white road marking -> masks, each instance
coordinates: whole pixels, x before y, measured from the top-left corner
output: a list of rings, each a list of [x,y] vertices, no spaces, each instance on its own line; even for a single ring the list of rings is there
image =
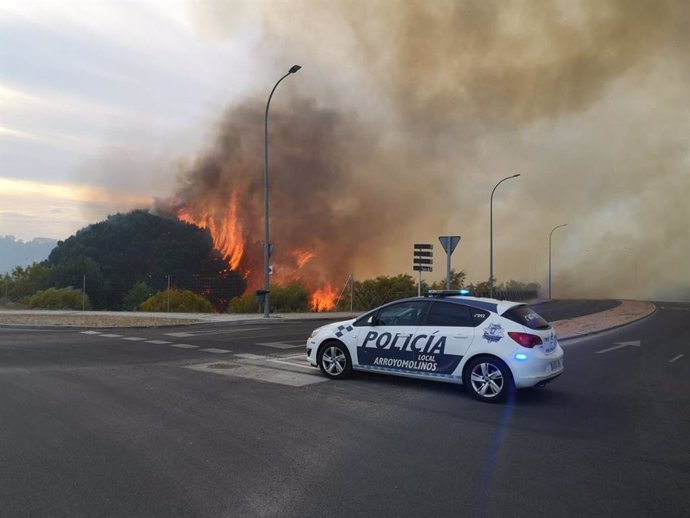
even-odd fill
[[[202,336],[217,334],[237,333],[246,331],[250,331],[261,330],[266,329],[266,327],[253,327],[255,328],[238,326],[238,327],[230,329],[212,330],[193,332],[186,332],[166,333],[167,336],[181,337]]]
[[[291,349],[300,347],[304,347],[304,341],[302,340],[297,341],[296,339],[292,341],[276,342],[271,342],[255,343],[257,345],[279,349]],[[298,344],[296,345],[290,344],[292,343],[290,342]]]
[[[184,349],[189,349],[198,348],[199,346],[189,344],[181,343],[170,343],[169,346]]]
[[[669,363],[672,363],[678,360],[684,356],[683,354],[680,354],[669,361]]]
[[[170,341],[156,340],[147,340],[146,343],[155,344],[168,344],[172,343]]]
[[[259,355],[248,353],[238,353],[240,354],[235,354],[236,357],[244,359],[253,360],[262,360],[267,358],[267,357],[263,355]]]
[[[301,364],[299,363],[288,361],[276,359],[268,359],[269,362],[282,364],[289,365],[310,370],[319,370],[318,367],[315,367],[306,362]]]
[[[600,354],[608,352],[619,349],[625,347],[632,346],[639,347],[641,343],[638,339],[637,341],[619,342],[615,344],[618,344],[614,346],[609,348],[597,351],[596,350],[596,354]]]
[[[81,331],[82,334],[93,335],[98,335],[102,333],[103,332],[98,331],[94,331],[90,330],[91,331]]]
[[[690,311],[690,308],[686,307],[666,307],[662,306],[659,308],[663,310],[682,311]]]
[[[103,337],[114,338],[119,338],[123,337],[123,335],[117,334],[102,334],[99,336]]]
[[[217,354],[223,354],[233,352],[230,350],[221,349],[213,348],[205,348],[203,349],[199,349],[202,351]]]
[[[281,358],[285,360],[299,358],[304,359],[306,362],[306,353],[304,353],[300,354],[293,355],[287,356],[282,356]]]
[[[130,341],[141,341],[146,340],[146,338],[140,337],[125,337],[122,339]]]
[[[219,364],[215,362],[184,367],[200,372],[208,372],[233,377],[238,377],[252,380],[296,387],[300,387],[312,384],[328,381],[327,378],[313,374],[309,374],[291,371],[244,364]]]

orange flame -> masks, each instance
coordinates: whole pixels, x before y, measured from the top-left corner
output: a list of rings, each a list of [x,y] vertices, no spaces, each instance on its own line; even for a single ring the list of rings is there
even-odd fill
[[[181,209],[178,213],[178,218],[183,221],[197,225],[198,227],[208,229],[212,237],[215,249],[221,252],[224,258],[228,263],[230,270],[237,270],[243,257],[244,251],[243,229],[238,217],[237,210],[238,204],[237,193],[232,194],[227,215],[219,221],[214,216],[204,213],[196,217],[184,209]]]
[[[322,288],[318,289],[311,294],[311,309],[317,312],[334,310],[336,301],[338,295],[336,290],[332,285],[328,284]]]
[[[302,268],[305,264],[315,257],[316,257],[316,253],[311,250],[296,250],[292,253],[296,260],[298,268]]]
[[[229,205],[223,212],[206,207],[201,208],[196,205],[186,206],[177,210],[178,219],[208,230],[212,238],[214,248],[220,252],[227,263],[228,269],[240,273],[247,281],[250,290],[258,286],[262,279],[250,275],[261,263],[261,257],[251,257],[253,248],[246,248],[246,239],[240,213],[238,214],[239,197],[237,192],[233,192]],[[295,281],[304,283],[310,293],[310,306],[313,311],[329,311],[334,309],[338,293],[335,287],[329,283],[316,290],[313,277],[300,271],[318,255],[311,249],[302,248],[286,252],[282,255],[276,255],[272,260],[274,271],[271,281],[280,286]]]

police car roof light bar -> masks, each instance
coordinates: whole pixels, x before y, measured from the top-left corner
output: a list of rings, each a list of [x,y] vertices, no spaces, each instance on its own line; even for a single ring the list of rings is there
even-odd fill
[[[426,294],[427,297],[435,297],[454,296],[465,295],[465,296],[470,294],[469,290],[463,289],[459,290],[428,290]]]

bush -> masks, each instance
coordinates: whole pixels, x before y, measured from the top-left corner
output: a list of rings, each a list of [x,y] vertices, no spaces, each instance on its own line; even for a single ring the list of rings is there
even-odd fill
[[[271,310],[277,312],[302,312],[309,311],[310,307],[310,296],[306,289],[301,284],[294,282],[284,287],[270,286],[270,297],[269,301]]]
[[[91,305],[87,295],[83,301],[81,291],[73,288],[68,287],[59,289],[51,288],[37,293],[31,296],[28,300],[29,309],[58,309],[81,310],[83,306],[86,309],[90,309]]]
[[[143,281],[135,284],[130,288],[123,300],[122,309],[128,311],[136,311],[140,309],[141,304],[153,295],[153,290]],[[166,301],[166,311],[167,309],[167,299]]]
[[[194,313],[211,313],[213,310],[211,303],[203,297],[188,290],[171,289],[158,292],[140,304],[141,311],[154,312],[165,312],[169,310],[171,312]]]
[[[304,312],[310,310],[310,296],[306,289],[299,283],[295,282],[282,287],[270,285],[270,308],[271,312]],[[260,312],[259,304],[255,292],[250,292],[240,297],[236,297],[231,300],[227,311],[230,313],[256,313]]]
[[[256,295],[253,293],[249,293],[240,297],[236,297],[231,300],[227,310],[230,313],[259,313],[259,306]]]

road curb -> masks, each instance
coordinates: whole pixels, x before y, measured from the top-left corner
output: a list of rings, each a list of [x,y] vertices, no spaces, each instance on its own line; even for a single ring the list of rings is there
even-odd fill
[[[564,342],[575,339],[594,335],[626,326],[652,316],[658,309],[656,305],[650,302],[621,300],[621,304],[615,308],[592,315],[550,322],[556,331],[559,341]]]

